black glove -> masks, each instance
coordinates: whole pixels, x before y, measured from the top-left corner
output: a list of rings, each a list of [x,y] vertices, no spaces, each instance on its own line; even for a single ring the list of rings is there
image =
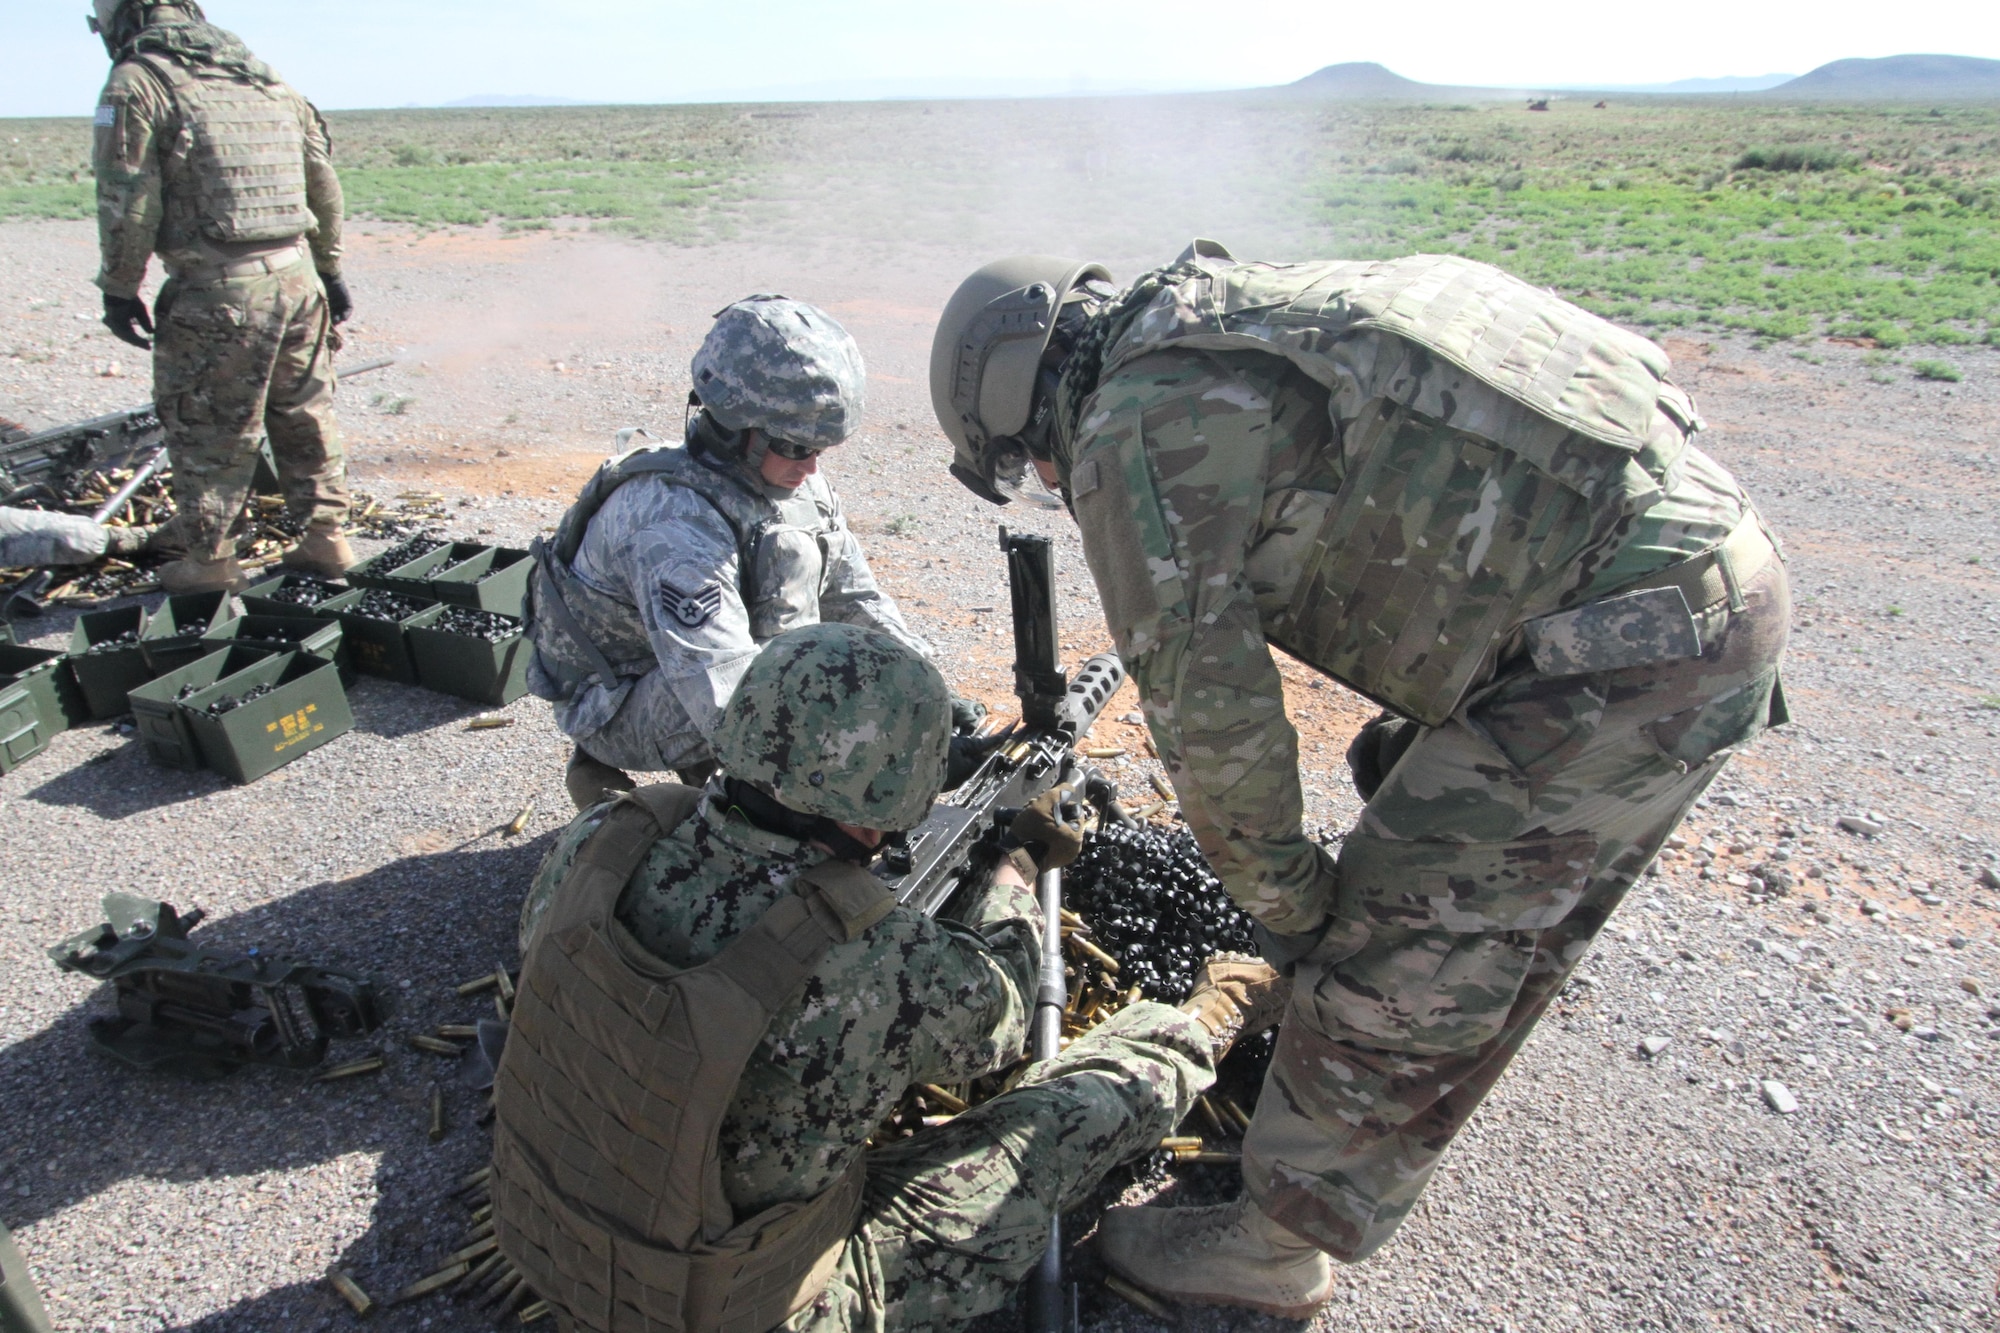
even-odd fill
[[[1076,860],[1082,849],[1081,813],[1073,786],[1058,786],[1042,793],[1019,812],[1009,824],[1008,836],[1028,851],[1040,871],[1062,868]]]
[[[984,760],[1007,736],[1003,734],[986,737],[955,733],[949,740],[948,761],[944,789],[948,791],[956,788],[972,777]]]
[[[151,350],[153,344],[148,337],[142,337],[138,330],[143,329],[146,335],[154,334],[154,324],[144,302],[136,297],[119,297],[106,294],[103,298],[103,324],[120,340],[142,350]]]
[[[951,698],[951,715],[954,732],[968,734],[975,730],[988,713],[986,706],[977,700],[954,694]]]
[[[352,313],[353,300],[342,277],[320,274],[326,294],[331,323],[336,326],[346,321]]]

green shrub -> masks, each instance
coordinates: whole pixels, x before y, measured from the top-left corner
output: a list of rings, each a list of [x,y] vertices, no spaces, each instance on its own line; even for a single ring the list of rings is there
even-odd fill
[[[1963,377],[1962,372],[1952,364],[1939,360],[1920,360],[1912,363],[1912,370],[1916,377],[1922,380],[1959,383]]]
[[[1838,170],[1851,164],[1851,158],[1833,147],[1753,148],[1740,155],[1733,164],[1734,170],[1799,171],[1824,172]]]

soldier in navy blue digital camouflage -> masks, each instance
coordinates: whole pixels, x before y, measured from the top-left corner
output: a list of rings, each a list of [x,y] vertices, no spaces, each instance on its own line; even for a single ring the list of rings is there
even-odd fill
[[[554,704],[557,724],[575,743],[568,784],[579,809],[633,783],[629,773],[674,770],[697,783],[713,767],[712,736],[736,683],[762,644],[786,630],[826,620],[876,629],[928,656],[928,646],[909,629],[894,601],[879,588],[818,460],[854,432],[863,411],[865,376],[859,347],[835,319],[812,305],[775,296],[754,296],[722,309],[692,362],[692,408],[683,443],[635,448],[608,461],[591,479],[550,540],[538,544],[530,607],[530,688]]]
[[[1357,1262],[1386,1242],[1603,924],[1731,753],[1785,718],[1777,667],[1788,634],[1789,586],[1773,540],[1732,476],[1690,441],[1701,423],[1658,346],[1493,268],[1450,256],[1295,264],[1238,263],[1213,242],[1202,242],[1120,292],[1100,266],[1033,255],[992,264],[967,279],[946,307],[932,351],[931,394],[962,482],[994,503],[1055,487],[1074,513],[1108,622],[1192,831],[1235,900],[1255,918],[1266,959],[1292,970],[1293,997],[1244,1151],[1244,1199],[1215,1208],[1117,1208],[1104,1219],[1098,1247],[1111,1268],[1164,1295],[1303,1317],[1331,1295],[1331,1257]],[[1384,707],[1347,756],[1366,808],[1335,856],[1303,833],[1298,754],[1271,648],[1278,647]]]
[[[1283,1007],[1284,983],[1262,963],[1211,962],[1183,1007],[1138,1001],[1020,1076],[1009,1091],[913,1136],[884,1126],[912,1084],[959,1085],[1021,1059],[1041,963],[1041,915],[1028,879],[1075,856],[1079,836],[1051,819],[1052,791],[1011,825],[1021,848],[946,921],[901,906],[866,868],[887,834],[919,824],[942,786],[952,730],[949,692],[935,668],[905,643],[873,630],[823,623],[777,635],[750,663],[713,736],[724,770],[701,792],[668,784],[639,789],[581,814],[550,852],[522,909],[522,977],[495,1089],[494,1213],[500,1249],[569,1330],[781,1328],[796,1333],[945,1330],[1002,1305],[1042,1254],[1053,1215],[1078,1205],[1113,1167],[1158,1145],[1213,1080],[1213,1063],[1241,1033],[1266,1030]]]

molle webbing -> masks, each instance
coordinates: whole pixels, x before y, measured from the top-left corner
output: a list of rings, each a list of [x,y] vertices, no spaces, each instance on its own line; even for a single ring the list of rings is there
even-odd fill
[[[305,234],[316,225],[306,194],[304,129],[282,90],[235,78],[198,76],[170,58],[142,53],[133,58],[153,72],[170,92],[186,133],[184,153],[167,154],[165,192],[171,229],[224,243],[286,240]]]
[[[621,892],[659,837],[691,815],[701,798],[693,789],[664,784],[626,794],[579,852],[525,964],[508,1045],[496,1082],[495,1215],[501,1247],[537,1291],[579,1328],[619,1333],[762,1333],[804,1306],[823,1285],[861,1206],[861,1158],[832,1189],[808,1201],[780,1205],[738,1223],[722,1190],[717,1138],[742,1073],[771,1022],[835,942],[853,938],[891,911],[894,899],[872,875],[842,862],[816,866],[713,959],[679,970],[645,952],[614,916]]]

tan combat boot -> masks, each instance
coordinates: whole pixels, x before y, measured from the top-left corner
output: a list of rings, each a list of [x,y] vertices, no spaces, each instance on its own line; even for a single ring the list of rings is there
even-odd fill
[[[235,556],[225,556],[215,561],[203,561],[190,556],[184,556],[161,567],[156,574],[160,587],[170,595],[221,590],[234,593],[243,590],[250,582]]]
[[[1290,1000],[1291,982],[1264,961],[1219,956],[1206,962],[1198,972],[1195,987],[1179,1008],[1195,1017],[1214,1038],[1213,1057],[1219,1061],[1240,1038],[1258,1035],[1279,1023]]]
[[[576,808],[581,811],[611,798],[615,792],[634,790],[636,783],[626,772],[590,757],[580,746],[575,748],[565,771],[566,789]]]
[[[314,524],[306,528],[299,543],[280,556],[280,564],[286,568],[303,571],[331,579],[339,579],[356,563],[354,553],[340,528]]]
[[[1206,1207],[1117,1207],[1105,1213],[1097,1233],[1097,1251],[1110,1270],[1152,1292],[1181,1302],[1236,1306],[1287,1319],[1306,1319],[1331,1297],[1333,1267],[1323,1251],[1272,1221],[1244,1198],[1231,1203]]]

